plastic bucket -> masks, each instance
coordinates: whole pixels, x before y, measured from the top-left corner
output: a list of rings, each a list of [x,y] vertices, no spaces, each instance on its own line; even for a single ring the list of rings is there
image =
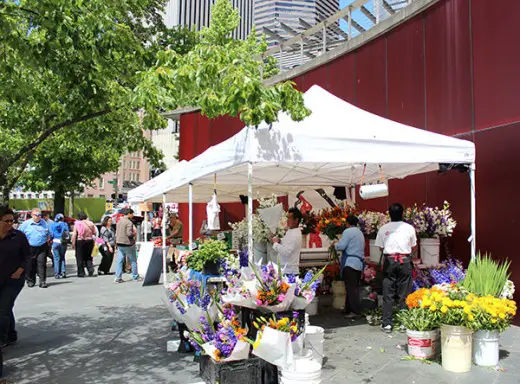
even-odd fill
[[[442,362],[442,367],[447,371],[459,373],[469,372],[472,364],[472,331],[464,327],[459,326],[441,325],[441,340]]]
[[[281,376],[281,384],[321,384],[321,364],[314,361],[304,360],[295,360],[292,369],[283,369]]]
[[[473,338],[473,360],[476,365],[481,366],[496,366],[499,362],[499,349],[500,333],[496,330],[490,331],[482,330],[474,333]]]
[[[417,358],[422,359],[428,359],[435,358],[437,353],[438,348],[439,336],[439,329],[429,331],[420,331],[408,330],[406,331],[408,340],[408,354]]]
[[[440,256],[440,240],[437,238],[420,238],[420,253],[421,259],[423,264],[427,266],[435,266],[439,264]]]
[[[313,356],[313,360],[317,362],[321,365],[323,361],[324,353],[324,329],[321,327],[314,326],[310,326],[305,328],[305,348],[312,350]]]
[[[320,297],[316,296],[315,297],[307,307],[305,308],[306,316],[313,316],[318,314],[318,308],[319,298]]]
[[[375,239],[370,239],[369,242],[369,255],[370,261],[378,264],[381,258],[381,248],[375,245]]]

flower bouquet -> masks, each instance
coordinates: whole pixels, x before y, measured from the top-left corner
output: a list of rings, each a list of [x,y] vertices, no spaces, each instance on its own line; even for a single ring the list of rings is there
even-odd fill
[[[367,238],[372,240],[376,239],[377,234],[380,228],[385,224],[389,222],[389,218],[387,214],[379,212],[371,211],[364,211],[358,215],[360,229]]]
[[[293,301],[290,307],[295,310],[302,310],[306,308],[316,296],[316,293],[320,285],[320,278],[325,270],[327,266],[326,266],[316,273],[311,270],[307,271],[303,279],[301,279],[297,276],[293,275],[288,276],[288,282],[291,284],[295,284],[295,296]]]
[[[222,314],[224,315],[216,328],[207,313],[200,318],[199,324],[199,328],[190,332],[190,342],[196,350],[203,351],[214,360],[218,362],[227,362],[248,359],[250,350],[250,344],[244,340],[246,330],[239,327],[239,323],[236,319],[236,314],[232,308]]]
[[[256,279],[255,284],[247,284],[252,297],[255,298],[257,307],[261,310],[269,312],[277,312],[286,311],[290,306],[294,298],[295,284],[289,284],[282,274],[281,267],[271,262],[266,265],[262,265],[259,272],[254,266],[252,266]]]
[[[340,234],[346,229],[346,219],[349,215],[357,213],[356,208],[343,203],[333,208],[324,209],[319,212],[318,217],[318,223],[317,227],[318,231],[326,235],[331,240],[337,239]]]
[[[452,213],[449,207],[449,203],[445,201],[442,209],[424,206],[418,211],[416,207],[411,210],[418,212],[412,220],[412,224],[421,238],[442,238],[451,236],[456,226],[456,222],[452,217]]]
[[[416,290],[422,288],[430,288],[435,285],[446,283],[461,283],[465,277],[465,270],[460,260],[457,260],[453,258],[449,258],[440,265],[432,268],[416,270],[413,271],[413,289]]]
[[[278,317],[274,315],[269,319],[262,317],[252,324],[259,330],[257,334],[256,340],[252,342],[248,340],[253,346],[253,354],[270,363],[286,369],[290,368],[294,361],[294,355],[292,342],[296,341],[300,335],[302,331],[298,326],[296,319],[291,319],[287,317]]]

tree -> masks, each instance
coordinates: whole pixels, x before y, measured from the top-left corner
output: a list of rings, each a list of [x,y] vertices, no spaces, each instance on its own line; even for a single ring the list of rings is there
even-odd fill
[[[26,171],[32,168],[34,175],[27,177],[28,182],[51,183],[52,178],[39,170],[55,169],[52,158],[44,158],[64,146],[82,152],[81,143],[95,142],[101,132],[113,133],[112,138],[125,131],[126,138],[152,156],[150,143],[142,137],[141,129],[150,130],[164,127],[166,122],[160,112],[182,106],[200,106],[202,113],[211,118],[223,115],[239,116],[245,123],[257,125],[263,120],[271,123],[279,110],[288,111],[295,120],[303,119],[309,112],[304,106],[302,96],[289,81],[266,88],[261,80],[275,72],[272,60],[261,60],[267,46],[265,42],[257,43],[255,33],[245,42],[231,39],[229,33],[238,26],[238,13],[228,0],[218,0],[213,8],[211,26],[196,34],[182,29],[167,30],[162,23],[161,13],[166,0],[129,0],[121,1],[89,0],[5,0],[0,3],[0,146],[0,181],[4,197]],[[136,118],[138,109],[143,109],[143,122]],[[79,132],[82,139],[75,144],[71,141]],[[65,167],[58,156],[55,161]]]
[[[185,54],[180,54],[172,50],[159,51],[157,55],[157,64],[143,74],[134,99],[137,104],[147,106],[160,105],[169,109],[182,107],[199,106],[202,114],[212,118],[224,115],[237,116],[248,125],[258,126],[262,121],[270,123],[276,120],[279,111],[288,112],[294,120],[299,121],[309,115],[310,111],[304,106],[302,94],[294,88],[294,83],[288,81],[269,86],[263,85],[263,80],[276,73],[275,63],[272,58],[261,60],[267,49],[265,38],[258,42],[254,28],[247,40],[243,41],[231,39],[231,34],[238,26],[240,21],[238,10],[234,9],[229,0],[217,0],[212,9],[211,25],[200,32],[200,38],[194,48]]]

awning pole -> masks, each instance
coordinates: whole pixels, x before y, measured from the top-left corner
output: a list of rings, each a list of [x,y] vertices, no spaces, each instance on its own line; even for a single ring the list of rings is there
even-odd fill
[[[189,192],[188,196],[189,204],[189,238],[188,249],[190,250],[194,249],[192,248],[193,240],[193,187],[192,183],[189,183]]]
[[[162,247],[163,269],[163,284],[166,288],[167,286],[167,265],[166,260],[167,256],[166,235],[167,210],[166,207],[166,194],[163,194],[163,207],[162,230],[162,242],[163,246]]]
[[[248,164],[248,205],[247,209],[248,227],[248,249],[249,261],[252,262],[254,261],[253,252],[254,254],[253,245],[253,224],[252,220],[253,210],[253,165],[250,161]]]
[[[148,228],[148,218],[147,203],[144,204],[146,204],[144,214],[144,242],[147,242],[148,240],[147,232]]]
[[[470,176],[470,190],[471,212],[471,234],[470,238],[471,246],[471,260],[474,260],[476,256],[476,197],[475,180],[475,176],[476,164],[472,163],[469,170]]]

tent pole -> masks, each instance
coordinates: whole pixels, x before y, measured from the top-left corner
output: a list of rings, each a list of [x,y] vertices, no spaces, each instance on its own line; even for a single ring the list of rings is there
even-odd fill
[[[476,199],[475,180],[475,176],[476,164],[472,163],[470,166],[470,187],[471,215],[471,260],[474,260],[476,255]]]
[[[166,200],[166,194],[163,194],[163,208],[162,229],[162,240],[163,247],[162,245],[163,271],[163,284],[166,288],[167,286],[167,266],[166,259],[167,255],[166,236],[166,223],[167,219]]]
[[[249,261],[252,262],[254,261],[253,252],[254,254],[253,245],[253,225],[252,221],[253,209],[253,165],[250,161],[248,164],[248,205],[247,209],[248,227],[248,249]]]
[[[147,242],[148,240],[147,234],[148,226],[148,218],[147,203],[144,204],[146,204],[144,214],[144,242]]]
[[[352,186],[350,190],[351,198],[353,204],[356,204],[356,186],[354,186],[356,185]]]
[[[188,249],[192,251],[193,237],[193,187],[192,183],[189,183],[189,192],[188,196],[189,204],[189,238]]]

